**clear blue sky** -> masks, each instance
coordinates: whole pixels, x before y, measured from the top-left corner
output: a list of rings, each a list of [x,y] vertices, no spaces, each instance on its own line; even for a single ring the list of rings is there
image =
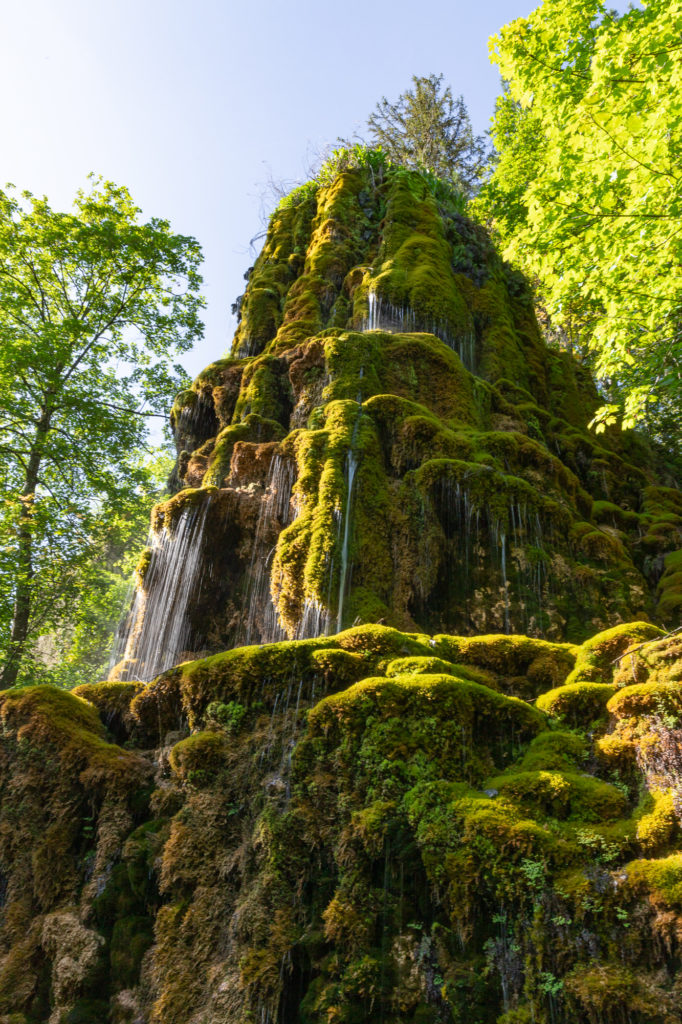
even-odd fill
[[[244,288],[243,273],[253,260],[248,241],[261,230],[261,194],[268,179],[300,180],[317,152],[336,139],[362,129],[366,118],[382,94],[393,100],[410,85],[411,76],[442,72],[456,94],[463,93],[477,133],[486,131],[500,85],[488,58],[488,37],[509,21],[528,14],[537,5],[531,0],[411,0],[346,0],[342,3],[264,0],[106,0],[24,0],[4,5],[0,43],[0,79],[3,101],[0,111],[0,180],[48,197],[54,207],[66,209],[90,170],[128,187],[145,214],[167,217],[176,231],[197,236],[205,254],[206,339],[184,361],[192,374],[227,350],[234,328],[229,306]]]

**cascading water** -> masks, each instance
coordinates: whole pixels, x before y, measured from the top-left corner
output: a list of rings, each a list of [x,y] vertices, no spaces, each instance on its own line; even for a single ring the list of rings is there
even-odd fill
[[[370,291],[368,295],[368,317],[363,321],[362,330],[382,330],[392,333],[405,333],[417,330],[417,321],[414,311],[405,306],[396,306],[379,297],[376,292]]]
[[[442,320],[419,318],[409,306],[397,306],[383,299],[375,292],[370,290],[368,294],[368,314],[362,324],[362,331],[380,330],[390,333],[401,333],[420,332],[433,334],[459,355],[463,365],[470,373],[475,374],[476,352],[476,340],[473,330],[459,336],[453,336],[446,322]]]
[[[353,447],[359,422],[358,415],[353,433],[350,447],[347,453],[345,471],[346,493],[346,504],[344,514],[343,534],[341,548],[341,560],[339,578],[339,590],[337,610],[337,633],[342,630],[344,603],[348,572],[350,532],[352,513],[352,503],[354,482],[358,463]]]
[[[319,636],[328,635],[330,626],[330,616],[328,610],[319,602],[314,598],[305,600],[302,616],[296,634],[296,639],[307,639]]]
[[[508,586],[506,562],[506,534],[503,529],[500,533],[500,560],[505,607],[505,633],[510,633],[510,608]]]
[[[240,342],[236,354],[237,358],[244,358],[259,354],[263,346],[246,335]]]
[[[343,519],[343,534],[341,546],[341,559],[339,579],[339,592],[337,606],[337,633],[342,630],[344,602],[347,583],[349,555],[350,533],[352,510],[353,491],[358,462],[354,449],[356,441],[360,420],[362,404],[362,392],[360,384],[357,398],[358,410],[345,463],[346,502]],[[364,372],[364,367],[360,367],[359,380],[363,380]]]
[[[292,461],[277,455],[272,459],[267,478],[264,497],[261,505],[253,544],[246,601],[248,612],[243,632],[243,643],[247,645],[255,642],[270,643],[286,638],[286,633],[279,623],[270,590],[270,565],[274,547],[265,558],[260,556],[261,548],[269,530],[274,526],[280,531],[290,524],[292,518],[291,497],[295,476],[295,468]]]
[[[520,631],[532,635],[543,635],[543,607],[550,580],[543,547],[543,532],[538,510],[510,496],[507,508],[494,509],[486,502],[480,503],[471,494],[469,488],[456,481],[443,480],[439,501],[441,524],[445,533],[448,553],[442,564],[441,572],[448,605],[456,612],[466,615],[471,594],[483,587],[498,586],[501,600],[496,628],[503,628],[506,633]]]
[[[122,652],[125,673],[128,677],[147,681],[176,664],[181,653],[187,649],[190,641],[189,605],[201,580],[200,568],[202,564],[204,531],[211,498],[199,505],[185,509],[172,527],[165,526],[158,532],[153,532],[150,539],[151,557],[142,583],[138,586],[129,618],[130,627],[120,643],[118,653]]]

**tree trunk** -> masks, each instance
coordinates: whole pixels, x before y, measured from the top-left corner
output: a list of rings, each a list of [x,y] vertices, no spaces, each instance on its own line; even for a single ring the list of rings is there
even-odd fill
[[[34,570],[33,559],[33,516],[36,490],[46,439],[49,431],[53,409],[43,409],[36,427],[36,433],[30,452],[21,499],[21,506],[17,527],[17,571],[12,628],[8,653],[0,680],[0,689],[7,689],[16,682],[29,635]]]

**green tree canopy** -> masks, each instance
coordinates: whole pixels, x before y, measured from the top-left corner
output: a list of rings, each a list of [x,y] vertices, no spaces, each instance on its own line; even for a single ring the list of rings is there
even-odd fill
[[[71,575],[77,578],[77,599],[58,601],[58,614],[51,617],[49,633],[41,629],[38,641],[31,648],[31,658],[24,657],[20,678],[30,678],[32,682],[49,682],[68,688],[105,678],[118,642],[117,629],[130,606],[134,581],[134,571],[140,560],[140,553],[149,530],[151,508],[167,495],[167,482],[175,460],[167,444],[141,458],[137,475],[145,480],[129,489],[124,499],[100,502],[97,516],[91,518],[88,547],[76,564],[71,566]]]
[[[456,185],[468,196],[474,193],[480,182],[487,159],[486,146],[483,138],[474,135],[465,102],[462,96],[454,98],[449,86],[443,89],[443,74],[425,77],[413,76],[413,87],[402,94],[394,104],[383,97],[367,121],[372,144],[381,147],[391,161],[411,168],[428,170],[437,176]]]
[[[623,414],[626,427],[640,420],[663,422],[682,397],[682,227],[682,53],[680,0],[643,0],[643,6],[621,16],[607,10],[601,0],[546,0],[527,18],[511,22],[491,42],[492,55],[509,87],[498,105],[493,135],[497,153],[497,167],[479,202],[504,244],[505,254],[538,280],[541,296],[555,323],[578,331],[594,355],[596,371],[606,386],[607,402],[599,417],[608,423]]]
[[[155,218],[143,224],[127,190],[97,179],[89,192],[78,192],[72,214],[53,211],[47,201],[24,193],[19,200],[11,187],[0,194],[0,467],[3,501],[0,513],[0,630],[2,634],[2,686],[12,685],[35,637],[59,620],[60,610],[76,599],[85,564],[102,548],[101,511],[105,504],[111,516],[123,512],[135,487],[147,485],[147,475],[139,460],[150,413],[165,413],[169,398],[184,381],[184,370],[172,362],[173,355],[188,349],[202,333],[199,266],[202,254],[195,239],[172,233],[168,222]]]

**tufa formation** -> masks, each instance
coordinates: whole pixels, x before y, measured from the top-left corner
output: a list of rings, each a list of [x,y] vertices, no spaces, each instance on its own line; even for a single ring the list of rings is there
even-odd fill
[[[682,634],[674,632],[682,602],[682,500],[660,455],[638,434],[587,430],[599,398],[586,368],[542,341],[527,283],[500,260],[482,228],[464,216],[459,198],[437,179],[395,167],[372,152],[336,162],[280,203],[248,282],[231,356],[208,367],[174,405],[171,419],[178,447],[173,496],[154,511],[150,543],[137,570],[137,591],[110,680],[66,692],[42,685],[0,693],[0,1024],[682,1024]]]

